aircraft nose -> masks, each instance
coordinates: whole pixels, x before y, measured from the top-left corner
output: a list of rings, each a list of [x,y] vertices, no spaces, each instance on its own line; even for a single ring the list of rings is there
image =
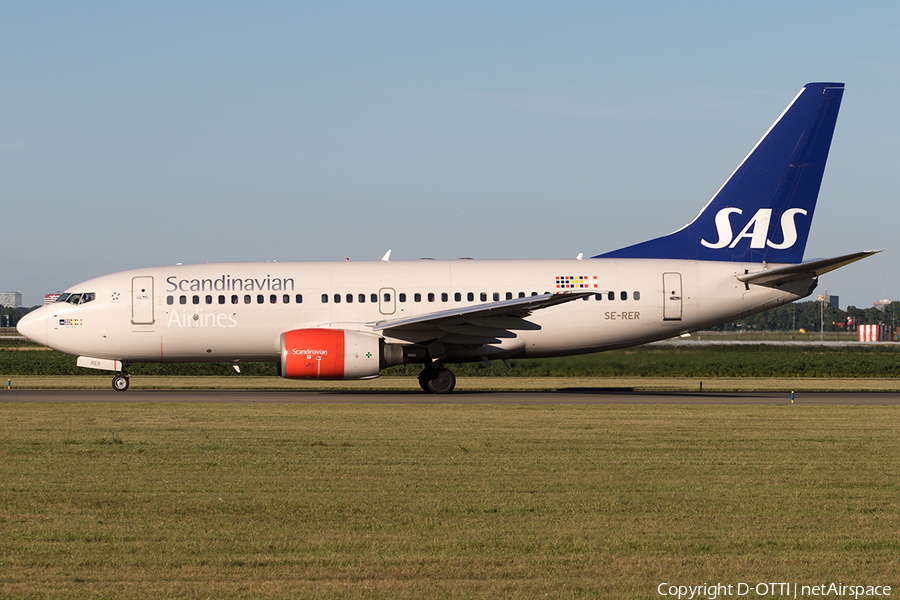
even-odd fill
[[[26,315],[20,319],[17,325],[17,331],[31,341],[43,345],[48,345],[47,324],[46,312],[42,307]]]

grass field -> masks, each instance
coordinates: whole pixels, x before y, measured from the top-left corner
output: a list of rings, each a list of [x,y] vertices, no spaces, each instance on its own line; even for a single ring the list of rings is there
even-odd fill
[[[839,347],[815,345],[796,346],[738,345],[710,346],[688,345],[676,347],[645,346],[587,355],[557,358],[513,360],[511,371],[497,361],[490,367],[482,363],[449,364],[458,377],[533,378],[546,377],[633,378],[669,377],[676,378],[839,378],[900,379],[900,344],[866,345]],[[77,367],[75,358],[18,340],[0,343],[0,380],[23,376],[108,376],[104,373]],[[275,363],[242,363],[240,375],[227,363],[149,364],[127,364],[128,371],[135,375],[134,384],[149,376],[216,377],[233,380],[235,386],[244,386],[241,380],[251,377],[277,378]],[[423,366],[414,364],[387,368],[383,375],[415,377]]]
[[[7,598],[324,598],[657,598],[657,585],[786,581],[813,584],[835,582],[900,586],[900,408],[881,406],[685,406],[81,405],[0,404],[0,597]]]

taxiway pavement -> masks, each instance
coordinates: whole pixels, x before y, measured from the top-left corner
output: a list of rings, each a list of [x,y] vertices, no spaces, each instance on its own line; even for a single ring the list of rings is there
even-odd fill
[[[461,391],[446,395],[427,394],[417,391],[372,391],[222,390],[146,390],[134,389],[123,392],[108,390],[90,390],[26,389],[0,390],[0,403],[148,403],[225,404],[257,403],[302,404],[496,404],[500,405],[629,404],[790,404],[792,399],[790,392],[663,392],[584,388],[573,388],[555,391],[471,392]],[[900,392],[799,392],[794,395],[794,403],[826,405],[900,405]]]

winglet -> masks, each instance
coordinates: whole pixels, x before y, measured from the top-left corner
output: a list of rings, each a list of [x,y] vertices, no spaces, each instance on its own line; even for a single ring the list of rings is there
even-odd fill
[[[392,251],[390,248],[384,255],[381,259],[381,261],[390,262],[390,256]]]

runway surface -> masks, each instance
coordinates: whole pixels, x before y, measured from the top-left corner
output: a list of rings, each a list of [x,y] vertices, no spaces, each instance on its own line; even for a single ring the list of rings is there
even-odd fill
[[[222,390],[130,390],[123,392],[108,390],[0,390],[0,403],[115,403],[256,404],[267,403],[293,404],[448,404],[547,405],[577,404],[791,404],[791,394],[784,392],[649,392],[622,390],[574,388],[552,392],[457,392],[447,395],[436,395],[419,392],[371,391]],[[794,395],[795,404],[838,405],[900,405],[900,392],[802,392]]]

